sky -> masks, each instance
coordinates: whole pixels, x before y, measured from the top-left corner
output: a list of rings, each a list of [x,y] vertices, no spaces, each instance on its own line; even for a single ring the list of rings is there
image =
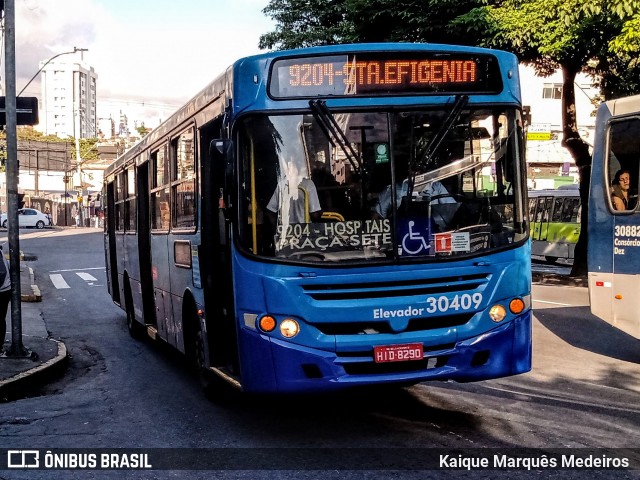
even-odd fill
[[[40,63],[59,53],[73,51],[75,47],[89,49],[82,54],[85,62],[94,68],[97,75],[97,114],[99,118],[113,117],[117,124],[121,111],[128,116],[130,129],[143,123],[148,127],[155,127],[240,57],[260,53],[258,45],[260,35],[273,31],[274,23],[261,12],[269,0],[15,0],[16,22],[16,91],[20,92],[40,67]],[[39,75],[21,95],[40,97]],[[71,60],[80,53],[65,56]]]

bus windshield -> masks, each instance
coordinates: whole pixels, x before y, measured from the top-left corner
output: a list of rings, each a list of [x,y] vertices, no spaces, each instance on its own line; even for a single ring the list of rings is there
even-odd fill
[[[298,262],[343,262],[405,260],[418,259],[422,261],[483,254],[494,249],[501,249],[526,238],[523,199],[521,124],[520,113],[516,108],[469,107],[466,97],[459,96],[456,102],[436,108],[411,111],[344,111],[328,108],[323,101],[310,101],[310,110],[304,113],[271,115],[255,114],[240,120],[238,138],[240,157],[240,244],[250,254]]]

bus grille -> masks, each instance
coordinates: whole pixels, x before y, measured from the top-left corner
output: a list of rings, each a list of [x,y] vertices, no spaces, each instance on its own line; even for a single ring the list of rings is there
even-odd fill
[[[386,321],[373,321],[362,321],[327,323],[322,323],[318,322],[313,324],[321,333],[328,335],[351,335],[369,333],[385,334],[398,333],[402,333],[392,329],[390,323]],[[466,324],[473,317],[474,312],[461,314],[436,317],[423,317],[410,319],[407,327],[401,332],[410,332],[425,331],[458,326]]]
[[[459,291],[475,290],[488,281],[489,275],[484,273],[423,279],[415,279],[395,281],[366,282],[343,284],[310,284],[302,285],[303,292],[314,300],[323,301],[349,300],[387,298],[405,296],[442,294]]]

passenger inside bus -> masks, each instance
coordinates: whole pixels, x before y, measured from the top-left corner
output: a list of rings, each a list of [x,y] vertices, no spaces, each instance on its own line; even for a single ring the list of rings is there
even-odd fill
[[[273,225],[277,225],[277,218],[280,214],[280,224],[293,224],[319,222],[322,216],[322,211],[316,187],[310,178],[302,176],[297,165],[292,161],[287,161],[284,167],[284,174],[279,180],[276,188],[267,206],[267,212]]]
[[[613,182],[612,181],[611,199],[615,210],[619,211],[633,209],[634,207],[630,193],[630,182],[631,176],[628,170],[621,169],[616,172]]]

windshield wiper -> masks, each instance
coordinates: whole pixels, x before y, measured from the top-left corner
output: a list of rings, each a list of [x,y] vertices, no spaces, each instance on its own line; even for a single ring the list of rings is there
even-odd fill
[[[415,179],[417,173],[421,167],[423,168],[431,162],[433,157],[453,126],[459,119],[470,98],[466,95],[458,95],[453,106],[446,119],[443,123],[438,131],[433,137],[427,146],[423,150],[419,152],[411,159],[408,170],[409,179],[408,192],[408,198],[411,199],[412,197]]]
[[[324,101],[320,100],[310,100],[309,103],[311,111],[324,133],[327,137],[331,144],[335,147],[337,143],[345,155],[355,173],[359,174],[362,173],[362,165],[358,153],[354,150],[345,133],[336,120]]]

